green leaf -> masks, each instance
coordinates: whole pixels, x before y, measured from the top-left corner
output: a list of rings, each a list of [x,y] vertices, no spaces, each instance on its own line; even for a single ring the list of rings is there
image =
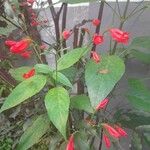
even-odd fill
[[[89,97],[85,95],[79,95],[77,96],[71,97],[71,107],[74,108],[81,110],[88,111],[86,112],[93,113],[93,111],[90,101]]]
[[[142,82],[140,80],[136,79],[129,79],[129,85],[130,87],[128,91],[127,96],[128,99],[134,107],[141,110],[150,112],[150,90],[146,88]]]
[[[111,91],[114,87],[115,85],[120,79],[124,73],[125,69],[125,66],[123,62],[119,57],[115,56],[103,56],[101,61],[100,63],[96,63],[93,61],[92,60],[87,63],[85,73],[85,78],[88,91],[91,103],[94,108],[105,98],[107,97],[107,96]]]
[[[13,4],[17,10],[18,12],[20,7],[18,0],[11,0],[11,4]]]
[[[52,67],[51,69],[48,65],[44,64],[36,64],[34,67],[37,73],[50,74],[53,72]]]
[[[68,91],[61,87],[57,87],[52,89],[50,89],[45,98],[45,104],[48,114],[49,117],[52,122],[55,126],[60,132],[64,137],[66,140],[66,126],[68,118],[69,111],[69,107],[70,101]]]
[[[32,67],[24,66],[25,67],[21,67],[14,69],[10,69],[9,72],[14,79],[18,81],[23,81],[26,79],[23,78],[23,74],[28,72],[28,71],[32,69]]]
[[[18,105],[19,104],[27,99],[31,97],[37,93],[41,91],[41,90],[44,86],[45,85],[47,80],[46,77],[47,76],[40,75],[36,75],[22,82],[18,85],[16,87],[6,99],[0,110],[0,114],[3,111]]]
[[[81,48],[78,48],[74,49],[61,57],[58,61],[57,70],[62,70],[70,67],[78,61],[79,61],[79,59],[89,51],[89,48],[85,47]]]
[[[19,144],[17,148],[17,150],[26,150],[28,149],[36,143],[38,143],[41,137],[45,134],[49,127],[49,120],[47,116],[48,115],[40,115],[33,123],[30,127],[27,128],[22,136],[21,136]]]
[[[49,145],[49,149],[47,150],[57,150],[58,148],[58,143],[61,143],[62,139],[62,135],[57,132],[57,133],[51,136],[50,137],[49,141],[50,141]],[[60,148],[60,145],[59,146]]]
[[[150,53],[146,53],[136,50],[132,50],[131,54],[133,54],[131,55],[140,61],[144,63],[149,64],[150,62]]]
[[[131,145],[133,150],[142,150],[142,145],[140,136],[135,132],[134,132],[132,136],[131,143],[132,141]]]
[[[149,125],[150,123],[150,113],[137,110],[130,110],[122,111],[124,110],[120,110],[116,112],[114,116],[115,121],[116,120],[115,122],[119,123],[124,127],[132,129],[134,129],[139,126],[144,125]]]
[[[143,126],[138,126],[136,129],[137,131],[142,132],[150,132],[150,125],[141,125]]]
[[[150,131],[143,133],[144,139],[147,145],[150,146]]]
[[[69,80],[66,76],[59,72],[56,73],[55,71],[52,76],[55,81],[63,84],[64,85],[65,85],[72,88],[72,85]]]
[[[150,50],[150,36],[140,36],[142,37],[138,37],[134,38],[130,46],[131,47],[133,47],[137,49],[144,49],[142,48],[149,50]]]
[[[4,35],[8,36],[12,31],[16,29],[16,27],[7,21],[5,20],[1,17],[0,16],[0,20],[5,21],[6,21],[7,25],[7,27],[0,27],[0,35]],[[11,19],[12,23],[14,21],[10,18],[8,19]]]
[[[89,144],[86,139],[87,139],[87,136],[84,134],[80,132],[79,134],[79,132],[74,135],[75,143],[75,149],[80,150],[90,150],[90,148]]]
[[[85,3],[94,2],[98,0],[60,0],[60,2],[61,2],[72,4],[81,3]]]
[[[137,133],[138,132],[143,136],[141,137],[144,141],[144,143],[145,141],[144,146],[147,145],[148,146],[149,145],[150,147],[150,125],[143,125],[136,128]]]
[[[61,69],[61,73],[63,73],[69,80],[70,82],[71,80],[71,83],[74,81],[78,70],[74,67],[72,65],[72,67],[62,70]]]

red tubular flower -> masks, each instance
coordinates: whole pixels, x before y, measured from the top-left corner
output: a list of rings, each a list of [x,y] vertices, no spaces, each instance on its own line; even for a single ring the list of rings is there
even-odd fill
[[[31,39],[24,39],[18,42],[16,42],[16,44],[12,46],[11,45],[10,51],[13,53],[21,53],[25,51],[29,46],[31,42]]]
[[[94,51],[91,52],[92,58],[96,63],[99,63],[100,61],[100,55],[99,55]]]
[[[26,79],[27,79],[35,75],[35,69],[34,68],[32,69],[26,73],[23,74],[23,78]]]
[[[100,20],[98,19],[94,19],[93,18],[92,23],[94,26],[98,26],[100,24]]]
[[[119,29],[113,28],[109,30],[111,35],[114,40],[115,40],[119,43],[127,44],[129,39],[129,33],[123,31]]]
[[[31,57],[32,52],[30,51],[26,51],[20,54],[23,58],[27,59]]]
[[[104,39],[103,41],[103,36],[102,35],[94,34],[93,38],[93,42],[95,45],[99,45],[99,44],[103,43]]]
[[[120,127],[116,125],[115,124],[115,128],[120,135],[121,136],[127,136],[127,134],[125,130],[124,130]]]
[[[111,147],[111,143],[110,140],[107,135],[103,134],[103,138],[106,148],[110,149],[109,148]]]
[[[66,150],[74,150],[74,139],[73,134],[72,134],[69,139]]]
[[[62,34],[63,38],[66,40],[71,36],[71,32],[67,30],[64,30]]]
[[[106,99],[103,100],[97,105],[96,110],[98,111],[100,109],[104,109],[107,105],[109,101],[110,100],[106,98]]]
[[[120,135],[114,128],[109,125],[105,123],[101,125],[108,131],[108,132],[112,137],[119,138],[120,136]]]
[[[16,44],[18,42],[11,40],[6,40],[5,43],[5,45],[10,47]]]

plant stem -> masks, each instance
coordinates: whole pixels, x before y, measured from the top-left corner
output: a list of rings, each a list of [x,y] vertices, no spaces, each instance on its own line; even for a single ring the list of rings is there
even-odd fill
[[[54,23],[55,27],[55,31],[56,37],[57,46],[59,49],[60,43],[60,34],[59,25],[59,21],[60,13],[56,13],[54,6],[53,7],[52,3],[53,5],[52,0],[48,0],[48,1],[50,8],[50,9]],[[61,12],[61,11],[57,11],[60,12]],[[61,8],[59,9],[61,10]]]
[[[56,16],[56,12],[53,5],[52,0],[48,0],[49,5],[52,16],[53,20]]]
[[[131,15],[130,15],[127,17],[126,17],[125,21],[126,20],[138,13],[138,12],[143,11],[148,8],[144,6],[145,7],[143,7],[140,9],[136,11]]]
[[[102,0],[100,4],[98,15],[98,19],[102,21],[102,17],[104,8],[105,0]],[[96,28],[95,33],[98,34],[99,34],[101,24],[99,24]],[[94,45],[93,43],[92,51],[95,51],[96,47],[95,43]]]
[[[99,150],[103,149],[102,148],[103,135],[103,129],[102,127],[100,137]]]
[[[15,86],[17,83],[15,79],[11,77],[11,75],[7,73],[4,69],[1,68],[0,71],[0,77],[2,80],[3,81],[12,87],[16,87]]]
[[[117,5],[118,9],[119,16],[121,17],[121,13],[120,9],[119,2],[120,1],[116,0]]]
[[[62,20],[62,33],[64,31],[66,27],[67,13],[67,3],[64,3],[63,13]],[[66,40],[63,40],[62,45],[63,48],[66,48]],[[64,51],[65,54],[67,51]]]
[[[0,15],[1,17],[5,19],[5,20],[9,22],[13,25],[19,29],[23,29],[21,27],[14,23],[6,17],[4,15]]]
[[[43,63],[43,62],[38,52],[38,51],[34,45],[33,48],[33,49],[37,57],[39,63]]]
[[[73,30],[76,28],[78,28],[86,24],[87,23],[91,22],[92,20],[91,19],[85,20],[87,19],[83,19],[82,22],[79,23],[75,25],[72,29]]]
[[[78,37],[79,29],[78,28],[74,28],[74,37],[73,44],[73,48],[76,48],[78,45]]]
[[[134,14],[136,10],[144,1],[145,0],[142,0],[142,1],[138,3],[138,4],[132,11],[127,18],[128,18]]]
[[[81,30],[79,43],[78,47],[82,47],[83,43],[83,41],[85,34],[85,30],[82,28]]]
[[[110,46],[109,53],[111,56],[112,43],[112,38],[110,36]],[[115,12],[113,11],[112,23],[111,27],[112,26],[114,25],[115,17]],[[116,7],[115,5],[115,9],[116,11]],[[119,6],[118,5],[118,7],[119,7]]]
[[[57,52],[56,50],[55,59],[55,66],[56,64],[55,68],[56,74],[55,86],[57,87],[57,83],[58,75],[58,71],[57,67],[58,69],[57,58]]]
[[[115,13],[117,17],[120,18],[122,16],[118,15],[118,14],[114,8],[107,2],[105,0],[105,4],[109,6],[112,10],[114,13],[114,15]]]

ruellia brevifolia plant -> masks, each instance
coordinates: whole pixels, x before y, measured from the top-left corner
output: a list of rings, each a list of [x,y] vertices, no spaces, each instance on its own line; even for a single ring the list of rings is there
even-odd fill
[[[142,12],[149,7],[147,2],[145,6],[141,1],[131,12],[128,12],[130,1],[124,2],[125,8],[122,14],[117,0],[115,9],[109,3],[104,0],[96,2],[99,5],[98,16],[88,20],[83,19],[81,23],[77,24],[71,29],[66,29],[67,19],[67,12],[68,4],[80,3],[85,1],[72,0],[58,1],[62,4],[60,8],[55,9],[55,4],[50,0],[40,3],[35,0],[29,0],[25,1],[13,2],[5,1],[1,1],[1,18],[5,20],[8,24],[15,26],[22,35],[19,39],[5,35],[5,47],[9,50],[8,55],[11,57],[18,57],[25,61],[33,60],[33,66],[22,66],[18,68],[13,67],[8,71],[17,82],[17,84],[5,99],[0,110],[0,113],[4,113],[9,109],[15,109],[19,104],[22,105],[30,101],[35,101],[40,104],[41,108],[37,109],[32,122],[22,135],[15,149],[20,150],[25,150],[30,148],[36,143],[44,139],[47,139],[45,143],[50,150],[54,149],[67,150],[79,150],[112,149],[123,149],[120,143],[120,139],[124,140],[129,137],[127,132],[127,128],[132,129],[132,134],[133,138],[131,148],[141,150],[142,148],[142,142],[148,143],[150,118],[149,111],[149,104],[150,92],[139,79],[129,79],[130,90],[126,95],[134,108],[127,109],[119,109],[112,113],[107,110],[117,84],[125,72],[125,61],[129,58],[136,58],[143,62],[148,64],[150,61],[150,54],[139,51],[143,48],[150,49],[150,37],[138,37],[131,39],[132,32],[124,31],[123,26],[126,21],[136,14]],[[49,7],[54,24],[55,35],[50,35],[54,38],[54,43],[48,43],[40,39],[38,33],[39,29],[46,29],[49,25],[49,18],[45,18],[39,19],[39,12],[44,8],[46,2],[48,8]],[[118,27],[111,25],[106,27],[105,31],[99,30],[103,20],[103,9],[105,5],[109,7],[114,15],[120,19],[120,26]],[[107,37],[110,37],[110,49],[103,53],[96,47],[102,45]],[[55,67],[50,67],[45,59],[46,54],[52,54],[55,61]],[[40,6],[38,10],[33,9],[33,4]],[[88,28],[85,24],[90,24],[95,32]],[[61,27],[59,24],[61,20],[60,16],[62,13],[62,22]],[[74,45],[67,46],[66,42],[69,42]],[[84,42],[85,37],[90,41]]]

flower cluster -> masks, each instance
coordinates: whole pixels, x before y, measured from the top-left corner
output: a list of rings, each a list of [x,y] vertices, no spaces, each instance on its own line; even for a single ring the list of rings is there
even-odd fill
[[[33,41],[29,38],[24,38],[26,39],[23,39],[19,41],[7,40],[5,41],[5,45],[9,47],[10,48],[10,52],[14,54],[18,54],[24,58],[30,58],[30,57],[32,53],[31,51],[27,50],[32,42]]]
[[[111,126],[106,123],[103,123],[102,125],[104,129],[103,138],[106,148],[110,148],[111,144],[110,138],[109,137],[118,139],[119,138],[127,136],[127,134],[122,128],[117,125],[114,125],[114,127]]]
[[[111,35],[113,39],[119,43],[126,44],[128,43],[129,37],[129,33],[123,31],[115,28],[109,30]]]
[[[48,19],[39,20],[37,15],[33,9],[29,9],[30,15],[31,13],[30,20],[30,24],[32,27],[44,25],[48,23]]]
[[[116,28],[112,28],[107,31],[109,32],[111,37],[112,37],[112,39],[119,43],[126,44],[128,43],[129,39],[129,33],[126,32]],[[92,40],[93,44],[97,45],[101,45],[104,41],[104,36],[103,34],[99,34],[95,33],[92,37]],[[62,33],[62,36],[64,40],[66,40],[71,36],[72,32],[73,31],[68,30],[64,30]],[[100,25],[101,21],[98,19],[93,19],[92,22],[93,25],[96,26]],[[96,53],[92,53],[95,62],[98,63],[99,63],[99,59],[96,55],[97,55]],[[86,32],[87,30],[89,34],[89,31],[86,27]],[[95,57],[95,55],[96,56],[96,60]]]

